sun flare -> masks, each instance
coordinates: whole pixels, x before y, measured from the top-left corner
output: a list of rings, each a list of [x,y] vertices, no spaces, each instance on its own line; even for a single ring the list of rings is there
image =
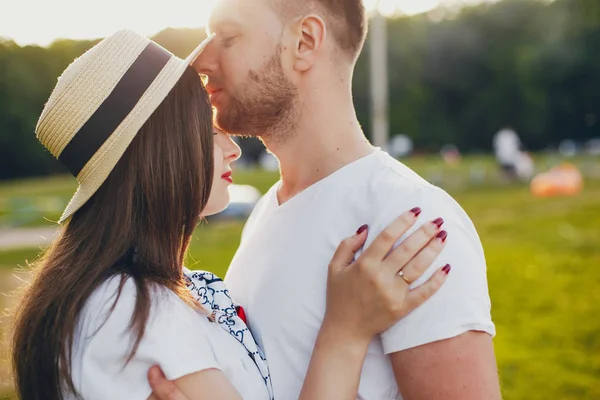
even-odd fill
[[[34,44],[47,45],[58,38],[81,39],[88,39],[104,37],[119,29],[129,28],[150,36],[167,27],[182,28],[182,27],[197,28],[205,26],[211,11],[218,0],[172,0],[157,2],[150,2],[146,0],[104,0],[100,3],[80,0],[13,0],[7,12],[0,13],[0,36],[15,40],[19,45]],[[463,2],[467,0],[363,0],[368,10],[372,11],[376,8],[385,15],[412,15],[428,11],[438,6],[440,2],[449,3]],[[468,0],[472,2],[481,0]]]
[[[217,0],[172,0],[157,2],[150,2],[146,0],[104,0],[100,3],[77,0],[13,0],[8,12],[0,13],[0,36],[15,40],[19,45],[32,44],[48,45],[57,38],[88,39],[104,37],[119,29],[128,28],[147,35],[152,35],[167,27],[181,28],[183,27],[196,28],[205,26],[211,11]]]
[[[440,0],[364,0],[365,7],[371,12],[375,9],[385,15],[396,15],[400,14],[405,15],[413,15],[429,11],[440,4]]]

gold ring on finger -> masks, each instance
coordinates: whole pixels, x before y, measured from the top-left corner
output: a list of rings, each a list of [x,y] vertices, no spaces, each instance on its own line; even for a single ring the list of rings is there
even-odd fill
[[[409,281],[404,274],[404,270],[401,270],[398,274],[406,283],[410,285],[412,282]]]

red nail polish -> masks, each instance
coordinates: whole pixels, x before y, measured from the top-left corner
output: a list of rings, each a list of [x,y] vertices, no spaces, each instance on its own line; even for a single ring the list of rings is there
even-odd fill
[[[443,272],[447,274],[446,275],[450,272],[451,268],[450,264],[446,264],[442,269]]]
[[[369,225],[365,224],[358,228],[358,230],[356,232],[357,236],[358,235],[365,231],[368,227],[368,226]]]
[[[443,230],[437,234],[436,238],[440,239],[443,242],[445,242],[447,238],[447,231]]]
[[[443,225],[444,221],[442,218],[438,218],[433,221],[432,220],[433,224],[437,225],[438,229],[439,228]]]
[[[414,208],[410,210],[415,216],[416,217],[420,215],[422,211],[420,207],[414,207]]]

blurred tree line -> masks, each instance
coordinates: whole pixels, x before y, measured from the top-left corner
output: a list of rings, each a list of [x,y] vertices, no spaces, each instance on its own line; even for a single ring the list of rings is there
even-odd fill
[[[390,116],[390,134],[407,134],[414,140],[416,149],[434,151],[451,142],[464,151],[485,151],[491,149],[492,135],[505,125],[514,126],[529,149],[538,149],[553,145],[566,138],[582,141],[600,135],[600,0],[504,0],[494,4],[485,4],[456,11],[437,10],[424,15],[388,20]],[[0,179],[53,173],[66,171],[35,140],[34,129],[41,110],[60,74],[72,60],[98,41],[59,40],[46,48],[34,46],[21,47],[9,40],[0,40]],[[370,127],[369,105],[368,40],[367,47],[359,60],[354,78],[354,96],[359,118],[368,135]],[[206,36],[203,30],[182,30],[166,29],[152,38],[183,58]],[[257,143],[246,143],[250,151]]]

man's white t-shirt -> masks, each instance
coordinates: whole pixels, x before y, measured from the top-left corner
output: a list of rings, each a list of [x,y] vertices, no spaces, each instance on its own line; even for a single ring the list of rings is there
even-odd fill
[[[296,400],[300,391],[326,307],[326,284],[328,265],[341,240],[354,234],[360,225],[370,225],[368,245],[379,232],[402,213],[416,206],[421,207],[423,211],[415,227],[439,217],[445,220],[443,228],[449,233],[445,248],[433,265],[413,286],[419,285],[440,267],[450,262],[452,270],[444,286],[426,303],[372,342],[364,365],[358,398],[366,400],[401,399],[388,354],[459,335],[470,330],[485,331],[494,336],[495,329],[491,319],[484,253],[474,226],[462,208],[444,191],[428,183],[411,170],[380,149],[344,167],[280,205],[277,199],[278,183],[260,200],[245,226],[240,246],[228,271],[225,281],[233,298],[245,308],[253,334],[266,353],[276,400]]]
[[[72,374],[76,389],[84,400],[146,400],[152,392],[147,379],[147,372],[152,365],[159,364],[168,378],[173,380],[195,372],[213,368],[221,370],[245,400],[269,400],[269,395],[261,375],[242,344],[199,312],[190,307],[173,292],[155,285],[151,291],[152,307],[144,335],[133,359],[125,365],[135,336],[129,330],[137,293],[134,281],[130,278],[125,283],[114,310],[110,312],[116,296],[121,276],[115,276],[103,283],[87,301],[78,322],[73,349]]]

